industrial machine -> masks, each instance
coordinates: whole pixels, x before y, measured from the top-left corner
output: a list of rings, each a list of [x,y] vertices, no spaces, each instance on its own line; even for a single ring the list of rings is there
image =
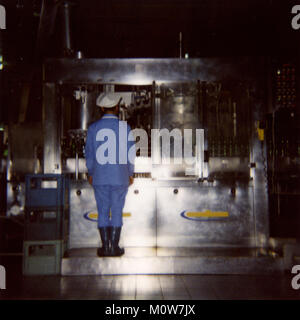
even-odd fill
[[[17,158],[18,149],[24,148],[24,144],[12,143],[16,151],[10,153],[14,158],[8,169],[9,176],[21,176],[20,173],[65,174],[70,180],[70,213],[68,247],[71,258],[65,259],[63,269],[67,273],[72,273],[72,252],[81,255],[82,249],[98,247],[100,242],[97,226],[97,211],[92,187],[87,183],[84,153],[85,140],[88,126],[102,116],[95,105],[96,97],[103,91],[114,91],[120,93],[123,98],[119,119],[129,122],[133,130],[142,128],[147,137],[147,144],[140,147],[137,140],[137,155],[135,165],[135,182],[129,189],[124,210],[124,226],[120,244],[129,249],[154,250],[156,256],[164,255],[179,256],[199,257],[199,252],[222,249],[228,254],[234,252],[250,257],[257,256],[257,249],[266,253],[269,245],[269,226],[266,172],[266,146],[260,136],[259,120],[263,111],[251,93],[256,88],[251,77],[233,79],[228,76],[233,73],[223,74],[221,80],[215,70],[222,68],[222,63],[210,58],[209,62],[199,59],[68,59],[49,59],[44,63],[43,96],[43,126],[28,129],[28,136],[35,138],[29,139],[25,149],[33,155],[25,161],[23,151],[21,160]],[[12,215],[22,211],[24,204],[24,184],[11,179],[7,189],[8,195],[7,212]],[[14,141],[25,141],[25,127],[19,132],[17,127],[9,133],[16,137]],[[174,152],[176,143],[184,150],[190,150],[187,161],[183,151],[180,160]],[[167,128],[170,148],[164,151],[161,134]],[[185,139],[186,133],[190,134],[189,139]],[[180,272],[187,272],[182,266]]]
[[[251,128],[251,99],[247,94],[249,87],[245,84],[228,86],[224,83],[200,81],[196,69],[200,68],[199,61],[169,60],[154,61],[148,60],[113,60],[115,61],[86,60],[60,60],[47,62],[45,66],[44,105],[45,121],[44,160],[44,173],[72,173],[71,195],[70,248],[95,247],[99,244],[99,239],[96,224],[90,220],[96,220],[96,210],[93,192],[85,179],[84,140],[89,121],[96,120],[95,98],[102,91],[112,89],[123,94],[125,103],[120,116],[131,124],[133,128],[144,128],[148,135],[151,154],[146,157],[136,157],[136,183],[130,188],[125,207],[125,227],[122,239],[125,246],[199,246],[224,245],[253,247],[265,245],[268,237],[268,227],[260,213],[268,205],[254,201],[254,194],[259,185],[259,163],[255,169],[251,168],[261,155],[261,149],[256,150],[253,144],[255,128]],[[160,144],[151,143],[151,129],[172,129],[179,129],[181,133],[190,128],[194,134],[191,157],[195,157],[194,165],[178,164],[163,164]],[[196,145],[195,132],[197,128],[205,131],[199,146]],[[101,82],[97,84],[96,74],[90,74],[89,68],[100,71]],[[76,74],[83,75],[82,79],[75,79],[72,73],[76,65]],[[262,167],[261,188],[264,188],[264,176]],[[174,72],[164,74],[164,68],[169,70],[174,68]],[[157,74],[148,75],[149,70],[158,70]]]

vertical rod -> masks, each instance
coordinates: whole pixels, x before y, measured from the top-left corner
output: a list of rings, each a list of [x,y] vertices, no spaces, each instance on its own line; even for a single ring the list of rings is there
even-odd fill
[[[79,160],[78,153],[76,150],[75,161],[75,177],[76,181],[78,180],[79,172]]]
[[[70,5],[68,1],[65,1],[63,4],[62,12],[62,16],[63,36],[63,50],[64,56],[68,56],[72,54],[73,52],[71,36],[70,17]]]
[[[180,52],[179,57],[181,60],[182,56],[182,32],[180,32],[179,35],[179,50]]]
[[[58,106],[57,91],[57,86],[53,83],[44,83],[43,88],[43,124],[44,146],[43,169],[43,174],[52,173],[61,173],[61,166],[60,129],[60,117],[61,117]]]

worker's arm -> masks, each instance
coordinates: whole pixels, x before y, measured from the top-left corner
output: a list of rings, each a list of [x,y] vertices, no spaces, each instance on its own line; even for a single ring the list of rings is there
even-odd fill
[[[129,179],[129,185],[133,184],[134,178],[134,165],[136,153],[135,144],[135,139],[132,134],[130,126],[128,124],[128,161]]]
[[[93,136],[93,131],[91,127],[88,129],[86,143],[85,148],[85,152],[86,166],[88,170],[88,180],[91,185],[92,183],[92,177],[94,166],[95,158],[95,154]]]

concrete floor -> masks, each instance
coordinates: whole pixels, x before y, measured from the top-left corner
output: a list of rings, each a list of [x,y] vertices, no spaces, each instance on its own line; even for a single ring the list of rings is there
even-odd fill
[[[22,276],[10,277],[7,280],[7,290],[0,290],[0,299],[43,299],[68,300],[72,299],[87,300],[220,300],[255,299],[262,300],[285,299],[300,300],[300,290],[294,290],[291,286],[292,275],[288,274],[280,275],[178,275],[158,275],[98,276],[36,276],[26,277]]]

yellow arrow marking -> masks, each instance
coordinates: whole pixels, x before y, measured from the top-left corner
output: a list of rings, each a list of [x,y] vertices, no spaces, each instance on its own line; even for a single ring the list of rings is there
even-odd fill
[[[229,217],[229,213],[227,212],[221,212],[223,211],[216,212],[208,210],[206,210],[202,212],[187,212],[186,215],[188,217]]]
[[[88,214],[90,215],[88,215],[90,219],[97,219],[98,217],[98,213],[92,213],[94,212],[90,213]],[[125,217],[131,217],[131,213],[123,213],[122,216]]]

